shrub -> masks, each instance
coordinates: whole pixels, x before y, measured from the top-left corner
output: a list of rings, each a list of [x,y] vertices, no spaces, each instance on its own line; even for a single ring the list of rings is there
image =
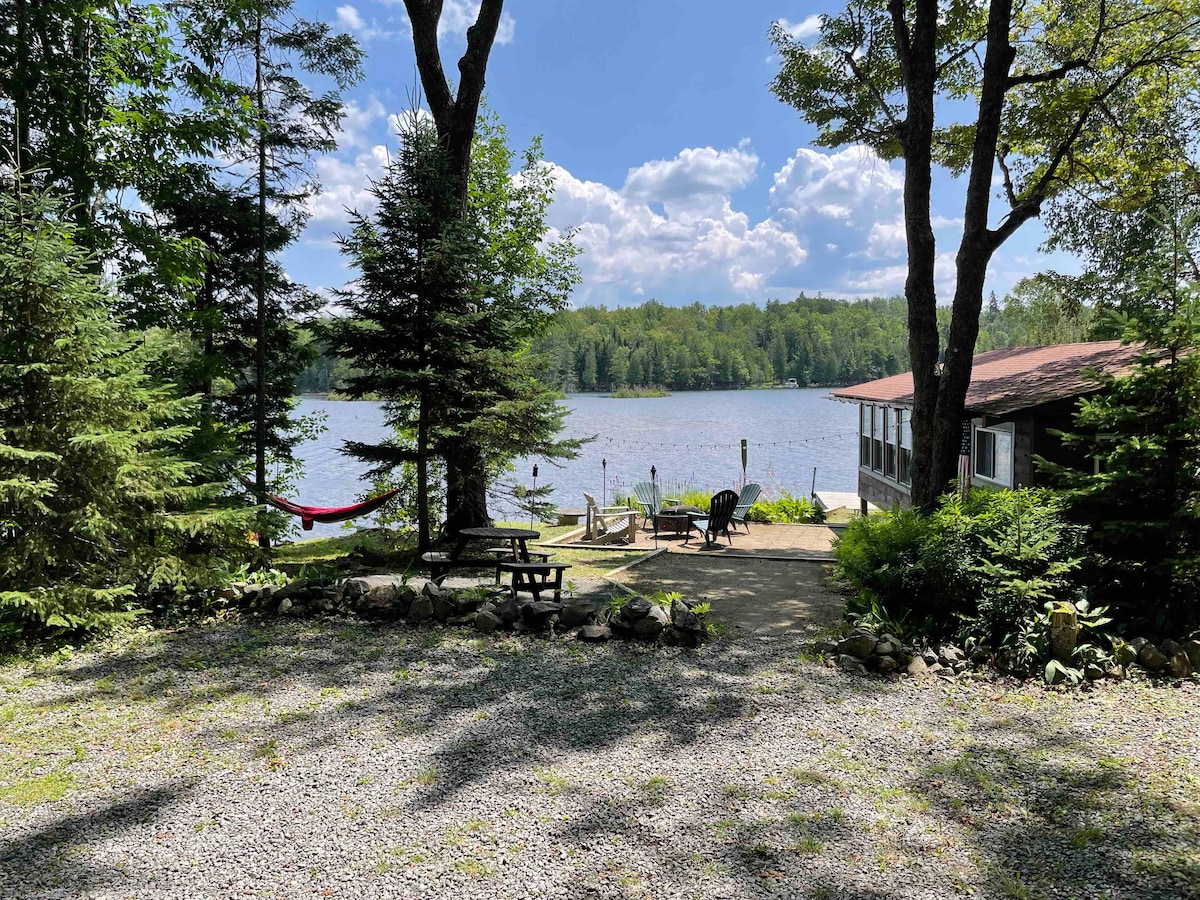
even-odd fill
[[[776,499],[761,499],[754,503],[748,512],[747,520],[766,523],[805,524],[821,523],[825,520],[825,512],[805,497],[793,497],[787,490],[782,490]]]
[[[910,627],[936,637],[952,635],[997,647],[1014,644],[1048,601],[1078,601],[1081,597],[1077,574],[1080,563],[1082,529],[1065,522],[1061,498],[1052,492],[1024,489],[1013,491],[974,491],[966,496],[949,495],[934,514],[925,516],[913,510],[895,509],[882,515],[855,519],[835,543],[838,575],[854,589],[850,612],[872,611],[877,616],[912,623]]]

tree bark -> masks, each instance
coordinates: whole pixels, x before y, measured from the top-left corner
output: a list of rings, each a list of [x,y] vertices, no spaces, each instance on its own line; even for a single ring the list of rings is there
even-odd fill
[[[905,74],[907,113],[899,131],[905,162],[903,195],[908,264],[905,292],[908,309],[909,345],[914,380],[913,439],[913,501],[921,506],[933,475],[932,436],[939,381],[937,369],[940,344],[937,323],[935,277],[936,243],[931,220],[932,144],[937,68],[936,58],[937,0],[917,0],[913,27],[910,33],[903,0],[890,0],[889,7],[900,50],[900,63]]]
[[[906,293],[909,303],[910,346],[914,375],[914,469],[912,497],[914,505],[930,511],[956,474],[967,390],[970,383],[988,262],[1004,237],[988,229],[993,174],[1004,104],[1015,51],[1009,41],[1013,0],[991,0],[982,81],[965,202],[963,235],[956,258],[956,282],[949,336],[940,375],[937,370],[938,337],[932,256],[914,268],[907,184],[911,165],[907,143],[905,213],[910,239],[910,270]],[[929,134],[922,134],[913,141],[912,152],[920,158],[922,177],[928,172]],[[929,194],[914,198],[920,205],[917,224],[920,230],[928,225]],[[915,87],[927,93],[932,111],[933,82],[916,82],[910,71],[910,105]],[[933,0],[922,0],[922,4],[937,8]]]
[[[438,26],[443,6],[442,0],[405,0],[405,6],[412,24],[414,49],[422,85],[442,147],[448,156],[458,207],[453,214],[465,217],[467,210],[471,150],[488,61],[498,28],[504,0],[482,0],[476,22],[468,29],[466,50],[458,62],[459,76],[457,95],[452,94],[444,71],[437,39]],[[446,530],[453,533],[465,528],[490,524],[487,506],[487,480],[481,449],[465,442],[459,445],[457,452],[446,454]]]
[[[255,485],[259,504],[265,504],[266,490],[266,301],[265,293],[267,198],[267,145],[265,95],[263,64],[263,17],[260,9],[256,19],[255,34],[255,92],[256,112],[259,118],[257,140],[258,167],[257,171],[258,215],[255,284],[256,308],[255,385]],[[270,541],[266,531],[265,506],[260,512],[258,540],[260,548],[270,548]]]

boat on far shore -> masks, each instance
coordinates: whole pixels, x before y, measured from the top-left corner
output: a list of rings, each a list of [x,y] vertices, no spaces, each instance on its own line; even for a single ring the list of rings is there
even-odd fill
[[[786,379],[784,387],[791,389],[798,389],[799,387],[797,380],[795,377]]]

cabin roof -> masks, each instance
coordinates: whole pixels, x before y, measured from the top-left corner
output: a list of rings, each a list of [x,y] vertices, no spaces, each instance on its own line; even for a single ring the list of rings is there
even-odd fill
[[[1142,349],[1141,345],[1123,344],[1119,341],[1102,341],[1041,347],[1009,348],[989,351],[974,356],[971,381],[966,398],[966,412],[978,414],[1002,415],[1052,402],[1095,392],[1098,384],[1083,373],[1088,369],[1096,369],[1117,375],[1128,372],[1134,359]],[[909,372],[833,391],[831,396],[838,400],[857,401],[898,406],[912,406],[914,393],[912,373]]]

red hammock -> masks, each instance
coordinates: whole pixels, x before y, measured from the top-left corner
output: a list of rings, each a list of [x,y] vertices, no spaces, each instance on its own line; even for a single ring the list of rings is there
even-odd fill
[[[303,530],[312,530],[314,522],[327,523],[337,523],[368,514],[376,510],[398,493],[400,489],[393,489],[356,504],[342,507],[322,507],[299,505],[277,495],[266,494],[265,499],[268,504],[280,510],[301,518]],[[254,484],[242,476],[237,476],[244,486],[253,492],[257,490]]]

